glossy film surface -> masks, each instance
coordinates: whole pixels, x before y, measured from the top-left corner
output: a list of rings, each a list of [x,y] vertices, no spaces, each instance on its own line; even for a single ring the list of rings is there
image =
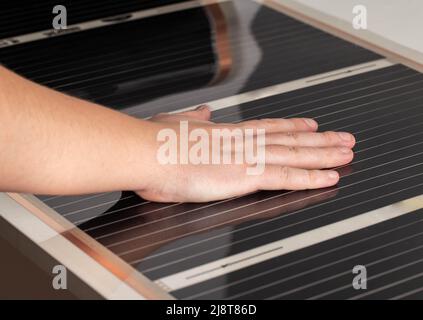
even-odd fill
[[[312,117],[320,122],[320,130],[340,130],[353,132],[357,139],[356,156],[352,165],[338,169],[343,178],[337,187],[321,190],[294,192],[261,192],[244,197],[205,204],[161,204],[144,201],[130,191],[71,197],[38,196],[41,200],[153,281],[222,259],[417,196],[423,194],[423,75],[400,64],[379,69],[237,105],[213,111],[213,120],[219,122],[236,122],[248,119],[286,117]],[[378,55],[311,27],[253,1],[228,1],[216,7],[201,7],[66,36],[0,50],[0,61],[33,80],[63,91],[113,107],[138,117],[146,117],[158,112],[169,111],[333,70],[379,59]],[[423,293],[422,256],[422,227],[420,210],[286,254],[171,292],[177,298],[199,299],[206,298],[274,299],[283,298],[421,298]],[[365,295],[351,289],[351,269],[358,264],[368,264],[373,286]],[[230,71],[220,76],[222,55],[218,45],[230,48]],[[226,36],[218,36],[215,18],[224,20]],[[65,49],[75,45],[80,49],[70,53]]]

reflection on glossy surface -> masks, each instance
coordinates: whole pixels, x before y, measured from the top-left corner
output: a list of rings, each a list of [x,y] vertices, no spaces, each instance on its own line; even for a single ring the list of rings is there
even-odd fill
[[[270,218],[306,207],[337,195],[335,190],[328,189],[323,192],[319,191],[287,192],[282,198],[280,193],[266,193],[256,194],[223,203],[212,203],[208,205],[200,204],[181,204],[154,212],[132,210],[124,220],[118,215],[114,216],[115,222],[102,228],[101,216],[78,226],[84,230],[127,260],[134,261],[140,261],[147,256],[169,250],[173,247],[179,247],[178,241],[170,246],[164,246],[171,241],[175,241],[182,237],[191,236],[206,232],[212,232],[219,228],[230,233],[231,228],[253,221]],[[265,211],[269,206],[281,208],[279,210]],[[262,200],[267,200],[266,205],[259,208]],[[143,264],[139,264],[140,270],[144,269]],[[234,206],[242,209],[233,210]],[[247,211],[250,206],[254,211]],[[114,206],[109,210],[114,212]],[[231,246],[231,240],[226,244]],[[132,253],[120,254],[128,251]],[[115,206],[120,207],[119,202]],[[260,209],[265,210],[260,213]]]
[[[160,112],[185,107],[311,75],[377,59],[377,55],[262,6],[252,1],[236,0],[148,18],[50,39],[16,46],[0,50],[0,61],[12,69],[33,80],[74,95],[116,108],[139,117],[144,117]]]

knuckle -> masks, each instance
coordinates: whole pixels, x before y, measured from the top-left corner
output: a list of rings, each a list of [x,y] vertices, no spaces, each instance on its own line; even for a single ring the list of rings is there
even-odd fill
[[[258,120],[256,126],[261,128],[268,129],[272,127],[275,123],[275,120],[273,119],[269,119],[268,118],[264,119]]]
[[[333,148],[328,148],[330,149],[326,151],[324,158],[326,163],[329,165],[338,158],[337,155],[338,155],[337,151]]]
[[[321,152],[320,153],[315,155],[316,162],[317,160],[320,165],[317,167],[322,168],[326,168],[331,166],[331,162],[334,160],[333,155],[331,151],[329,150]]]
[[[261,119],[260,121],[266,124],[273,124],[275,121],[275,119],[269,118],[263,118],[265,119]]]
[[[248,121],[242,122],[242,127],[245,128],[252,128],[260,126],[261,120],[250,120]]]
[[[327,131],[329,132],[324,132],[323,135],[325,142],[330,143],[336,140],[335,133],[331,131]]]
[[[308,171],[307,172],[307,179],[306,183],[309,185],[315,185],[318,179],[318,172],[315,170],[310,170]]]
[[[154,116],[153,115],[153,119],[160,119],[168,116],[170,114],[163,112],[161,113],[159,113]]]
[[[298,128],[303,128],[306,124],[303,119],[295,118],[294,119],[290,119],[291,122],[293,127]]]
[[[295,143],[299,143],[300,137],[298,133],[294,132],[289,132],[288,135],[292,140]]]
[[[288,167],[282,166],[279,170],[279,177],[281,182],[284,183],[288,182],[290,178],[290,171]]]
[[[289,152],[295,155],[298,155],[299,153],[299,148],[294,146],[289,146],[288,149]]]

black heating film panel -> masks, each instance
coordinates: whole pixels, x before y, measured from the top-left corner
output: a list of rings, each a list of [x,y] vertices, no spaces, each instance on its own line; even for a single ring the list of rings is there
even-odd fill
[[[0,62],[11,69],[34,81],[69,94],[122,110],[137,117],[147,117],[159,112],[173,110],[296,79],[375,60],[381,57],[372,52],[340,39],[252,1],[236,0],[213,5],[174,12],[137,20],[0,49]],[[230,48],[227,58],[218,49],[223,47]],[[216,31],[215,25],[224,25],[223,31]],[[223,66],[223,60],[231,61],[226,70]]]
[[[241,270],[186,288],[171,293],[181,299],[348,299],[423,299],[423,209],[414,212],[301,250],[269,260]],[[356,290],[352,285],[352,281],[355,276],[352,272],[353,268],[359,265],[366,266],[368,279],[366,290]]]
[[[223,122],[235,122],[246,119],[288,117],[312,117],[320,123],[320,130],[339,130],[353,132],[357,138],[356,155],[352,165],[339,169],[342,179],[337,187],[320,190],[293,192],[261,192],[244,197],[205,204],[160,204],[144,201],[131,192],[101,194],[81,197],[41,197],[45,202],[91,236],[151,279],[156,280],[210,262],[339,221],[419,195],[423,193],[423,74],[400,65],[390,67],[318,85],[223,109],[213,112],[213,120]],[[255,282],[243,284],[243,289],[238,292],[235,283],[240,272],[245,278],[255,275],[259,266],[253,266],[225,277],[216,282],[212,280],[174,292],[177,297],[237,297],[241,293],[257,286]],[[275,293],[261,292],[244,297],[289,298],[285,291],[277,286]],[[404,278],[419,274],[414,267],[404,270]],[[215,283],[235,289],[215,291]],[[268,262],[279,268],[278,262],[289,258],[282,257]],[[301,285],[311,285],[312,279],[305,277]],[[265,286],[272,283],[263,278],[260,283]],[[348,247],[343,254],[350,255]],[[313,294],[318,295],[320,285]],[[370,261],[373,253],[368,253]]]
[[[19,1],[2,0],[0,3],[0,39],[12,37],[45,30],[51,29],[53,18],[57,15],[52,13],[54,7],[59,4],[66,7],[68,15],[67,24],[71,25],[92,20],[119,15],[136,11],[183,2],[187,2],[182,0],[122,0],[117,1],[109,0],[92,0],[88,1],[84,0],[66,0],[62,1],[40,0],[31,2],[18,0]]]
[[[320,123],[320,130],[340,130],[353,132],[357,137],[356,156],[352,165],[339,169],[342,179],[338,186],[329,189],[295,192],[280,191],[261,192],[244,197],[205,204],[160,204],[142,200],[130,191],[68,197],[40,196],[41,200],[149,278],[155,280],[201,265],[367,212],[423,193],[423,75],[400,65],[385,68],[214,111],[213,119],[218,122],[233,122],[262,118],[313,117]],[[58,90],[117,109],[137,117],[146,117],[162,111],[169,111],[361,63],[371,66],[380,56],[251,1],[235,0],[212,6],[200,7],[0,49],[0,62],[32,80]],[[177,298],[260,298],[273,299],[306,298],[329,298],[420,297],[422,284],[421,269],[421,210],[347,235],[172,292]],[[0,12],[0,38],[51,28],[51,10],[44,12],[50,2],[42,1],[27,7],[25,14],[9,6]],[[103,1],[98,11],[98,2],[72,1],[67,3],[70,24],[151,7],[152,1]],[[369,271],[375,275],[373,290],[362,296],[346,287],[351,281],[350,266],[360,260],[369,265]],[[229,73],[221,75],[221,46],[231,47]],[[218,22],[226,27],[223,37],[215,28]],[[24,20],[25,15],[34,23],[32,27]],[[229,19],[222,13],[229,13],[238,19]],[[327,281],[316,283],[318,274]],[[161,1],[162,6],[177,1]],[[382,289],[388,282],[396,285]]]

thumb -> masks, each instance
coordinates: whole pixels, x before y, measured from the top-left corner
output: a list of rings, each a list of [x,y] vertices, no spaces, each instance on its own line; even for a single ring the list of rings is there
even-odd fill
[[[208,121],[210,120],[211,114],[210,108],[206,105],[201,105],[194,110],[178,113],[177,115],[185,116],[191,118],[198,119],[196,120]]]

